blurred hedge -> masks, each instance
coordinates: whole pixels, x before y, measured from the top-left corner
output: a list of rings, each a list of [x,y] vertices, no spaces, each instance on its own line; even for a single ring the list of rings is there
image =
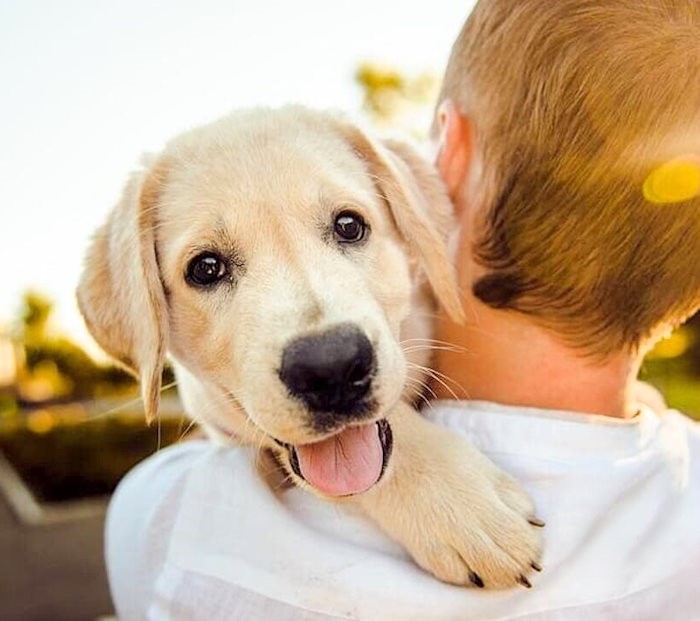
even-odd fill
[[[39,500],[53,502],[111,493],[121,478],[137,463],[158,449],[178,441],[184,430],[184,419],[166,418],[151,427],[146,427],[142,418],[134,416],[111,417],[81,422],[59,422],[43,429],[40,421],[33,425],[20,424],[0,428],[0,448],[17,470]]]

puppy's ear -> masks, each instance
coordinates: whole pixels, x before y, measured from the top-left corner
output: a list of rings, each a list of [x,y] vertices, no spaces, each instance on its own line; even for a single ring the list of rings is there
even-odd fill
[[[458,323],[464,323],[464,315],[454,270],[447,253],[447,239],[454,226],[453,207],[436,171],[407,144],[392,140],[374,141],[357,128],[345,123],[342,128],[346,138],[361,158],[365,160],[379,192],[387,203],[399,231],[410,247],[419,257],[436,298],[452,320]]]
[[[96,233],[86,256],[83,273],[77,291],[78,303],[89,330],[100,346],[140,379],[146,417],[149,422],[155,417],[159,404],[162,373],[166,350],[167,320],[165,297],[157,263],[154,234],[155,214],[167,171],[165,162],[159,162],[149,169],[135,172],[127,183],[120,201],[110,214],[107,221]]]

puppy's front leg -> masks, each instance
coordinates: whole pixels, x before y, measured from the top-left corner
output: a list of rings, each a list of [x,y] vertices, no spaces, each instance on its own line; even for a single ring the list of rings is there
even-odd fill
[[[456,584],[492,588],[505,588],[520,584],[530,586],[526,576],[534,569],[538,571],[541,543],[540,534],[531,501],[516,481],[498,468],[468,442],[423,418],[410,406],[400,403],[388,417],[392,427],[394,446],[390,469],[381,483],[367,492],[354,497],[354,501],[391,536],[403,545],[418,564],[441,580]]]

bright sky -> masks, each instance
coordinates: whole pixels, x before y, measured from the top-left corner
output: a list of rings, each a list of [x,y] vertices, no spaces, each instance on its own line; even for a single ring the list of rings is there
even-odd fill
[[[353,72],[362,59],[389,64],[407,72],[442,71],[451,45],[474,1],[468,0],[397,1],[393,0],[227,0],[169,1],[123,0],[102,3],[88,0],[6,0],[0,2],[0,267],[0,327],[15,315],[21,292],[31,286],[44,291],[58,301],[58,324],[81,340],[84,334],[73,296],[87,240],[117,199],[124,180],[143,152],[157,150],[168,138],[186,128],[215,118],[236,107],[300,102],[315,107],[358,111],[361,95],[353,83]]]

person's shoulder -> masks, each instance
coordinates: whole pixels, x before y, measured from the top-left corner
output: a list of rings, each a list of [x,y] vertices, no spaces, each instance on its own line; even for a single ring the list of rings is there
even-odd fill
[[[700,422],[691,418],[677,410],[668,410],[663,418],[669,418],[672,423],[680,434],[686,439],[690,455],[694,462],[699,474],[700,474]]]
[[[669,409],[659,415],[660,427],[663,431],[659,435],[662,439],[669,452],[679,464],[684,464],[685,479],[689,482],[689,489],[697,494],[700,489],[700,423],[679,411]]]
[[[691,442],[700,443],[700,422],[677,410],[673,409],[669,409],[659,415],[662,422],[667,422],[672,425],[678,432],[687,436]]]

